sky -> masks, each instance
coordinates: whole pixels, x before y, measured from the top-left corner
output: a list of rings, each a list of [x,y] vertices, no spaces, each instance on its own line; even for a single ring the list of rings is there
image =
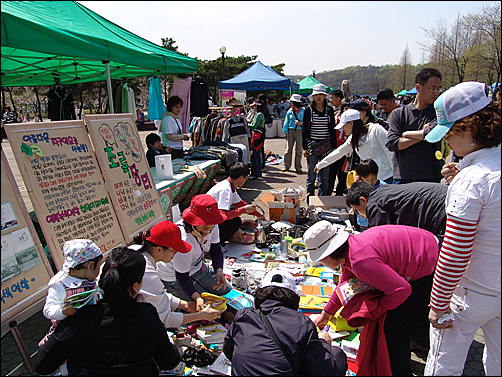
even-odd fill
[[[439,21],[444,20],[449,28],[457,17],[480,12],[483,6],[493,6],[494,1],[326,1],[123,1],[77,1],[81,4],[125,29],[158,45],[162,45],[161,38],[171,38],[175,41],[179,51],[201,60],[214,60],[221,56],[220,47],[226,46],[225,56],[237,57],[257,55],[257,60],[270,67],[284,62],[283,74],[288,75],[312,75],[312,71],[321,72],[355,66],[398,64],[407,45],[410,52],[412,65],[416,65],[428,61],[421,45],[430,45],[432,41],[422,29],[431,30]]]

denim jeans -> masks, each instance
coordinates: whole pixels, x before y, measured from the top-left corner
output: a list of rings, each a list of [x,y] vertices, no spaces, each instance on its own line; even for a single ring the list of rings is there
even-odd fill
[[[217,284],[214,269],[207,264],[203,262],[201,269],[190,276],[191,279],[196,289],[200,293],[207,292],[221,296],[227,294],[233,288],[227,281],[226,287],[216,290],[213,287]],[[170,293],[179,298],[186,301],[192,301],[194,300],[184,292],[177,281],[170,282],[162,281],[167,292]]]
[[[262,175],[262,159],[263,147],[257,151],[253,149],[251,157],[251,174],[255,177],[261,177]]]
[[[306,189],[310,196],[315,196],[315,185],[316,174],[314,171],[316,164],[322,159],[315,155],[309,155],[307,158],[307,176]],[[318,190],[318,196],[332,195],[328,191],[329,181],[329,177],[330,167],[322,168],[319,173],[320,177],[320,182]]]

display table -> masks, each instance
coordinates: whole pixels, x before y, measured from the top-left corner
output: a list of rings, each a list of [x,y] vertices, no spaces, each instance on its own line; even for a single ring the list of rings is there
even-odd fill
[[[160,197],[162,207],[168,220],[172,220],[172,205],[180,203],[185,204],[190,202],[192,197],[200,193],[206,193],[209,189],[213,179],[221,167],[221,160],[189,160],[192,165],[188,165],[189,171],[181,171],[177,173],[175,168],[175,173],[172,179],[158,179],[156,175],[156,167],[151,167],[151,174]],[[176,159],[172,161],[173,168],[187,162],[181,159]]]

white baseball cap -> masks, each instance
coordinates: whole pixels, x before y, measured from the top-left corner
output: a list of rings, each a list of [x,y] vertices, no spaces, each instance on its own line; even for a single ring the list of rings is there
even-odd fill
[[[268,286],[276,286],[289,289],[296,292],[295,287],[296,284],[294,276],[288,271],[279,268],[275,268],[267,273],[264,277],[262,283],[261,288],[264,288]]]
[[[349,237],[349,233],[326,220],[322,220],[317,222],[307,229],[303,237],[304,242],[306,245],[308,250],[309,258],[314,262],[321,260],[325,258],[335,251],[346,242]]]
[[[425,140],[431,143],[439,142],[453,125],[457,121],[475,113],[484,108],[493,100],[487,96],[484,83],[470,81],[458,84],[452,87],[440,95],[434,103],[437,119],[437,125],[426,135]]]
[[[347,110],[343,112],[340,118],[340,121],[338,125],[336,125],[335,129],[341,129],[344,125],[350,121],[361,119],[360,113],[358,110],[352,109],[347,109]]]

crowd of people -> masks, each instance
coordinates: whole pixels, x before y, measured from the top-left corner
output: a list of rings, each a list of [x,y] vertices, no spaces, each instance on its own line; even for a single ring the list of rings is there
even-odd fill
[[[500,375],[501,249],[500,175],[501,99],[488,97],[484,83],[464,82],[442,91],[440,71],[426,67],[415,76],[417,96],[408,103],[398,103],[390,88],[377,93],[378,108],[367,98],[347,100],[340,89],[328,93],[323,83],[314,86],[309,105],[297,93],[271,107],[263,97],[254,98],[246,115],[250,131],[251,167],[239,161],[229,168],[229,177],[213,186],[206,194],[195,195],[177,223],[163,221],[134,237],[134,246],[114,248],[105,258],[92,240],[70,240],[63,246],[65,261],[62,270],[51,279],[43,315],[54,321],[36,356],[35,371],[47,375],[59,368],[62,375],[157,375],[160,369],[171,369],[183,358],[179,350],[170,342],[165,330],[202,320],[217,320],[226,314],[204,303],[202,292],[224,295],[233,288],[224,275],[222,244],[229,241],[242,225],[241,215],[246,214],[265,219],[255,206],[242,200],[237,192],[249,179],[263,178],[265,128],[273,116],[282,117],[287,144],[283,171],[302,172],[302,159],[307,159],[307,193],[320,195],[345,195],[347,204],[360,218],[360,232],[352,234],[325,220],[314,222],[303,235],[310,263],[318,263],[334,270],[341,266],[340,284],[358,281],[366,288],[346,301],[334,293],[315,322],[298,312],[299,297],[295,291],[295,278],[283,270],[268,271],[255,293],[255,306],[237,311],[226,334],[223,351],[232,364],[232,375],[346,375],[348,358],[340,348],[332,345],[328,332],[319,332],[338,311],[352,327],[363,326],[358,357],[359,375],[410,375],[410,343],[415,342],[428,350],[425,375],[461,375],[476,330],[482,329],[486,343],[483,360],[486,375]],[[147,137],[149,166],[157,153],[183,154],[182,142],[188,135],[182,133],[177,116],[183,105],[182,99],[171,97],[162,123],[161,134]],[[95,301],[77,310],[66,299],[73,294],[98,291]],[[347,184],[347,172],[355,171],[355,182]],[[443,152],[450,150],[454,158],[445,163]]]

